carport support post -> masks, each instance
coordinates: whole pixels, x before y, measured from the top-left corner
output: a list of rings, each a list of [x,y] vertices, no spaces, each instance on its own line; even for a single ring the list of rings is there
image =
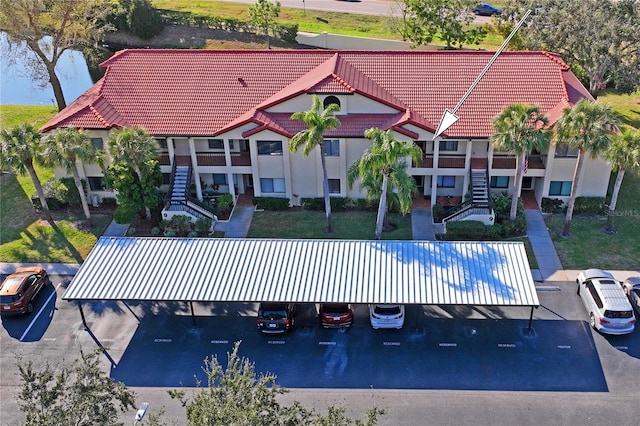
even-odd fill
[[[89,328],[86,321],[85,316],[83,311],[82,306],[80,301],[78,301],[78,305],[82,321],[83,324],[85,328],[86,329],[88,330]]]
[[[527,332],[527,333],[531,333],[532,329],[532,322],[534,310],[535,306],[531,306],[530,316],[529,321]]]
[[[193,302],[191,301],[189,302],[190,306],[191,312],[193,324],[193,328],[196,328],[196,322],[194,313]]]

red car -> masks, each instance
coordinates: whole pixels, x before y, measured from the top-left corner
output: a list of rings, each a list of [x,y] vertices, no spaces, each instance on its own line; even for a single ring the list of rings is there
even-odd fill
[[[48,274],[42,267],[24,267],[17,270],[6,278],[0,287],[0,314],[5,315],[31,313],[33,310],[33,301],[43,287],[51,284]]]
[[[342,328],[351,326],[353,322],[353,312],[349,304],[337,303],[329,303],[320,305],[320,319],[321,325],[325,328]]]

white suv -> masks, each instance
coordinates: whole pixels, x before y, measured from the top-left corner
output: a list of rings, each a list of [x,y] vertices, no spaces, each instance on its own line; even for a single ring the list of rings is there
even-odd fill
[[[625,334],[633,332],[636,321],[630,304],[619,282],[608,272],[597,269],[588,269],[580,273],[577,278],[578,292],[589,314],[590,324],[594,329],[602,333],[613,334]]]
[[[374,304],[369,305],[371,326],[375,329],[384,328],[392,328],[401,329],[404,323],[405,311],[404,305],[392,304]]]

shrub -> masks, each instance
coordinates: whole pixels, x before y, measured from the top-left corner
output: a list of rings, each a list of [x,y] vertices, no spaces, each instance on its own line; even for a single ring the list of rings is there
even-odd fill
[[[80,195],[75,185],[73,178],[69,177],[58,179],[53,178],[47,181],[42,185],[46,200],[50,210],[58,210],[70,205],[75,206],[81,205]],[[41,209],[42,207],[38,195],[34,194],[31,199],[32,203],[36,209]]]
[[[134,227],[129,227],[127,230],[126,234],[129,236],[134,235],[136,232],[136,228]]]
[[[138,210],[127,207],[121,205],[116,208],[114,215],[114,219],[116,223],[121,224],[128,224],[132,222],[135,218]]]
[[[297,43],[296,39],[298,31],[298,24],[292,24],[290,25],[277,25],[274,29],[275,34],[277,38],[286,42],[293,43]]]
[[[347,208],[351,208],[356,210],[369,211],[377,211],[378,203],[373,200],[370,200],[366,198],[358,198],[356,199],[347,199]]]
[[[172,231],[178,236],[184,237],[193,230],[193,224],[190,217],[185,215],[174,215],[171,219],[166,226],[165,235],[167,235],[167,232]]]
[[[543,198],[542,197],[541,208],[544,213],[551,213],[553,214],[560,213],[562,210],[564,202],[559,199]]]
[[[126,21],[128,29],[130,32],[143,39],[148,39],[160,33],[164,29],[164,24],[159,13],[151,4],[149,0],[128,0],[129,8],[126,14]],[[121,0],[124,5],[125,2]]]
[[[218,196],[216,200],[216,206],[220,209],[229,210],[233,205],[233,196],[229,193]]]
[[[314,198],[302,198],[301,203],[302,207],[307,210],[318,211],[325,211],[325,202],[323,197],[316,197]],[[347,204],[347,198],[343,197],[330,197],[330,202],[331,208],[333,212],[337,212],[346,210]]]
[[[503,239],[504,235],[504,231],[502,225],[496,223],[491,226],[485,226],[484,240],[491,241],[497,241]]]
[[[177,236],[176,232],[170,229],[164,232],[164,235],[167,237],[175,237]]]
[[[604,197],[577,197],[575,201],[574,208],[574,214],[603,214],[607,211],[607,207],[606,202]]]
[[[454,241],[465,241],[463,240],[479,241],[483,240],[485,235],[487,226],[485,226],[481,221],[454,221],[446,223],[446,239]]]
[[[252,201],[254,205],[261,209],[272,211],[277,211],[288,210],[290,201],[288,198],[270,197],[254,197]]]
[[[192,231],[190,231],[187,235],[187,237],[192,238],[198,237],[198,232],[194,230]]]
[[[500,222],[502,229],[503,238],[509,238],[513,237],[526,235],[527,231],[527,226],[526,217],[522,214],[518,214],[515,221],[513,223],[508,220]]]
[[[198,233],[205,234],[209,232],[211,228],[212,224],[212,220],[209,218],[200,218],[196,220],[195,225],[195,229]]]
[[[117,205],[117,201],[116,198],[112,197],[103,197],[102,200],[102,204],[107,205]]]
[[[435,204],[432,208],[432,215],[434,223],[442,223],[442,219],[447,216],[447,210],[443,205],[439,204]]]
[[[160,228],[158,227],[153,227],[151,230],[151,235],[154,236],[159,236],[161,232]]]

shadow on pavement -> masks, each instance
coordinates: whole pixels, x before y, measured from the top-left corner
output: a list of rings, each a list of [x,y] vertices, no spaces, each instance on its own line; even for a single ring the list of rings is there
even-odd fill
[[[549,391],[604,392],[608,389],[590,329],[585,321],[565,321],[535,320],[531,332],[526,320],[427,319],[416,327],[407,326],[401,330],[373,330],[363,320],[344,332],[323,329],[313,322],[306,322],[287,335],[262,335],[256,331],[254,318],[249,316],[221,317],[197,317],[198,328],[193,328],[191,318],[184,316],[154,316],[142,320],[120,361],[111,371],[111,377],[130,386],[170,387],[195,386],[197,380],[206,380],[202,369],[204,357],[217,354],[223,365],[235,341],[242,340],[240,353],[255,363],[256,371],[276,373],[280,385],[290,388],[355,388]]]

